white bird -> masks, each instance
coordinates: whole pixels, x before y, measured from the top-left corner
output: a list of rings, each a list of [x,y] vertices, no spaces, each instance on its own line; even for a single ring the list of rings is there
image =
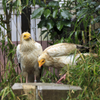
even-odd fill
[[[16,51],[18,62],[19,64],[20,62],[22,73],[23,76],[26,77],[26,83],[28,82],[32,82],[37,79],[37,81],[39,81],[41,72],[40,71],[39,67],[38,66],[38,59],[37,59],[40,54],[41,56],[43,49],[42,51],[42,47],[41,44],[38,43],[34,41],[31,37],[30,33],[26,32],[25,32],[21,35],[20,40],[20,44],[18,44]]]
[[[89,47],[85,47],[81,45],[69,43],[60,43],[53,45],[46,48],[38,58],[39,67],[40,67],[44,64],[46,66],[51,66],[52,63],[50,62],[55,62],[56,63],[57,61],[57,64],[62,62],[64,58],[64,56],[65,56],[69,55],[73,53],[77,50],[89,49],[87,48]],[[64,65],[58,65],[58,67],[54,64],[53,66],[59,68],[62,66]]]
[[[80,49],[78,50],[83,49],[90,49],[87,47],[85,47],[81,45],[68,43],[59,43],[54,45],[53,45],[45,49],[42,53],[38,58],[39,67],[41,67],[43,65],[45,67],[53,67],[59,69],[60,69],[66,66],[67,68],[67,65],[73,65],[71,64],[76,65],[77,61],[77,59],[83,54],[81,53],[77,54],[77,55],[71,53],[73,53],[77,50]],[[88,53],[83,53],[84,56],[91,55]]]

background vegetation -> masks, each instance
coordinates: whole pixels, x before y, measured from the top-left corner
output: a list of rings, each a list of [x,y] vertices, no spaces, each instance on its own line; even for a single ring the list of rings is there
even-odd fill
[[[17,0],[14,2],[11,0],[2,0],[3,8],[6,15],[6,20],[4,20],[1,14],[0,21],[0,25],[6,29],[8,33],[7,34],[8,38],[8,42],[5,46],[5,37],[2,33],[0,28],[0,33],[2,34],[3,38],[3,40],[1,40],[2,45],[0,47],[2,51],[2,52],[6,51],[7,62],[5,70],[5,74],[4,72],[2,78],[2,84],[1,82],[0,87],[2,87],[2,91],[0,93],[1,98],[5,100],[8,98],[12,100],[15,100],[17,97],[19,100],[23,98],[23,96],[18,97],[14,95],[13,90],[12,92],[11,86],[16,82],[20,82],[19,78],[21,76],[16,73],[15,68],[19,65],[15,65],[14,61],[15,57],[15,51],[16,47],[12,44],[11,39],[11,31],[9,26],[10,14],[10,13],[16,9],[17,7],[17,14],[21,13],[23,8],[28,7],[36,5],[36,4],[40,6],[40,8],[36,9],[32,14],[32,18],[41,18],[41,20],[38,25],[38,27],[42,29],[45,27],[45,30],[42,30],[41,35],[46,34],[44,37],[45,38],[49,35],[51,39],[52,40],[50,44],[52,44],[60,42],[68,42],[81,44],[86,45],[90,47],[90,52],[96,53],[98,54],[98,58],[90,57],[83,57],[83,61],[79,62],[77,66],[73,66],[73,67],[68,66],[68,69],[62,69],[63,73],[67,73],[66,80],[61,82],[66,84],[77,85],[81,87],[82,87],[83,91],[82,93],[78,95],[78,97],[74,99],[77,100],[99,100],[100,96],[100,64],[99,60],[100,46],[100,7],[100,2],[95,0],[68,0],[61,4],[60,1],[54,1],[48,2],[45,0],[44,1],[40,0],[21,0]],[[55,75],[55,71],[52,72],[54,73],[50,73],[50,71],[46,71],[46,73],[41,79],[42,82],[56,82],[59,78]],[[72,100],[72,96],[70,94],[66,100]],[[7,30],[4,26],[5,21],[8,26]],[[2,63],[0,61],[0,66],[3,67]],[[9,14],[7,13],[8,9],[10,11]]]

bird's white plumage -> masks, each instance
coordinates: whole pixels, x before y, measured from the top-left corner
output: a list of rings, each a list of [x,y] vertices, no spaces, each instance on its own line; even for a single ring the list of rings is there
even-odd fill
[[[21,43],[19,44],[18,45],[16,49],[17,59],[18,59],[18,63],[20,63],[22,72],[24,77],[28,76],[29,82],[33,82],[34,80],[34,75],[36,75],[36,77],[39,77],[40,73],[40,71],[38,67],[38,60],[37,59],[40,54],[41,56],[43,49],[42,51],[42,47],[41,44],[40,44],[36,42],[32,39],[24,40],[24,36],[22,35],[26,34],[24,32],[21,36]]]
[[[77,54],[73,54],[66,56],[52,57],[54,62],[58,62],[58,64],[61,64],[63,65],[60,65],[60,66],[59,65],[57,67],[59,66],[59,67],[60,69],[60,67],[61,66],[62,69],[64,66],[65,65],[76,65],[77,63],[77,61],[82,60],[82,56],[84,55],[85,56],[91,55],[88,53],[81,53]]]
[[[60,43],[53,45],[45,49],[44,52],[47,52],[49,55],[50,56],[54,57],[67,55],[73,53],[77,48],[76,49],[76,44],[66,43]]]
[[[16,49],[16,56],[17,54],[18,63],[21,63],[20,51],[20,45],[19,43]]]
[[[50,46],[51,47],[46,48],[38,58],[38,61],[40,64],[41,60],[41,59],[45,59],[45,61],[44,66],[49,67],[53,67],[58,69],[64,67],[64,66],[69,64],[70,65],[74,64],[74,66],[77,62],[77,60],[76,62],[77,58],[81,56],[82,54],[80,53],[76,55],[74,54],[77,49],[77,47],[78,45],[81,49],[81,47],[84,48],[82,47],[84,46],[75,44],[67,43],[58,43],[58,44]],[[83,53],[83,55],[87,56],[85,55],[91,55],[88,53]]]
[[[78,53],[77,55],[77,50],[84,49],[82,48],[87,49],[89,48],[87,47],[85,47],[81,45],[68,43],[59,43],[55,45],[53,45],[51,46],[46,48],[38,58],[39,67],[41,67],[42,64],[44,67],[52,67],[58,69],[65,68],[67,69],[69,65],[70,67],[77,64],[77,62],[83,59],[82,56],[82,55],[87,56],[92,55],[89,53]],[[93,54],[93,56],[97,56],[97,54]],[[57,82],[59,83],[61,79]],[[66,76],[65,74],[63,78]]]

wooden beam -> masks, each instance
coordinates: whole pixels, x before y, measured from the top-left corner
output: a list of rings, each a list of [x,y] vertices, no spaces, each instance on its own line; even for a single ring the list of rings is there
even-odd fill
[[[72,97],[72,98],[76,98],[79,94],[81,91],[82,93],[82,89],[78,86],[66,85],[62,84],[48,83],[15,83],[12,87],[13,91],[16,91],[13,93],[17,94],[21,91],[23,91],[23,94],[27,94],[27,95],[29,99],[30,100],[59,100],[64,99],[64,100],[69,96],[69,92],[70,94]],[[33,94],[30,94],[31,93]]]

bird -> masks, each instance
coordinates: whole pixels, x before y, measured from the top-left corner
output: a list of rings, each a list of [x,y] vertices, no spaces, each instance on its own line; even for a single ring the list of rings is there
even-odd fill
[[[63,55],[63,57],[74,53],[75,51],[80,50],[88,49],[90,48],[82,45],[71,43],[57,43],[59,44],[55,44],[50,46],[46,48],[38,58],[39,67],[41,67],[45,62],[46,67],[47,65],[50,66],[51,64],[51,60],[52,62],[55,58],[55,61],[57,58],[58,60],[60,56],[60,59]],[[61,67],[60,65],[59,67]]]
[[[51,67],[55,68],[59,70],[65,66],[69,65],[73,65],[71,64],[76,65],[77,63],[77,59],[83,54],[86,56],[87,55],[91,55],[88,53],[79,53],[77,54],[77,51],[83,49],[81,50],[85,49],[89,49],[90,48],[85,46],[72,43],[57,43],[59,44],[55,44],[50,46],[46,48],[38,58],[39,67],[40,69],[42,65],[45,67]],[[66,75],[65,74],[63,78],[65,78]],[[75,51],[76,53],[77,55],[75,55]]]
[[[16,52],[17,57],[18,61],[19,64],[22,72],[22,74],[26,79],[26,83],[30,82],[34,82],[39,81],[41,76],[40,77],[41,73],[41,70],[39,69],[38,60],[38,56],[42,54],[43,50],[41,44],[33,40],[30,33],[29,32],[25,32],[21,34],[20,39],[20,44],[17,45]]]

